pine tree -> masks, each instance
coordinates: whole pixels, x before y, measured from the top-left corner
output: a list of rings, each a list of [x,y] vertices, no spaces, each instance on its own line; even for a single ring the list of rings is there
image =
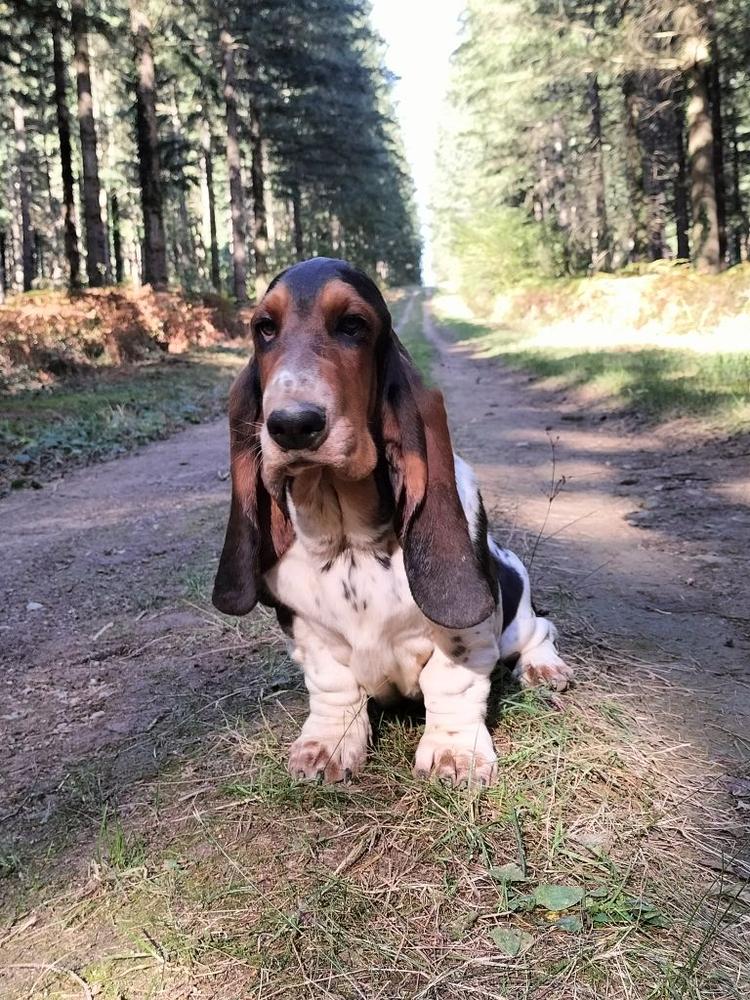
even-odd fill
[[[166,286],[168,278],[167,273],[166,239],[164,225],[158,126],[156,114],[156,75],[149,20],[141,0],[130,0],[130,17],[136,64],[136,122],[138,158],[144,228],[143,253],[143,277],[145,282],[158,289]]]
[[[229,286],[242,301],[251,287],[259,295],[271,274],[302,254],[343,254],[392,281],[416,279],[420,249],[413,208],[411,184],[395,126],[380,44],[371,30],[367,0],[256,0],[246,4],[189,0],[179,5],[153,0],[102,0],[88,9],[84,0],[7,0],[1,4],[0,91],[6,111],[0,135],[0,247],[4,253],[5,288],[77,282],[78,217],[89,285],[146,280],[160,287],[169,278],[196,293]],[[78,96],[78,131],[71,136],[68,100],[74,85]]]
[[[56,4],[50,16],[53,51],[53,63],[55,102],[63,192],[65,253],[68,265],[68,274],[69,286],[73,289],[80,287],[80,257],[76,218],[70,123],[67,99],[67,65],[64,51],[63,34],[63,18],[59,8]]]
[[[86,240],[86,267],[89,285],[95,287],[105,284],[107,272],[106,261],[106,238],[101,212],[101,191],[96,128],[90,69],[88,30],[88,18],[85,0],[71,0],[71,18],[78,99],[78,115],[83,171],[83,197]]]

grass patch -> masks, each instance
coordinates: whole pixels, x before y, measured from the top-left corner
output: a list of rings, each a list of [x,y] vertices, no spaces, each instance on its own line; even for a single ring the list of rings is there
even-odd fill
[[[419,289],[412,291],[400,299],[397,309],[393,310],[394,326],[400,339],[428,384],[432,384],[431,370],[435,355],[433,345],[424,337],[423,328],[423,316],[424,292]]]
[[[667,346],[659,346],[659,337],[653,347],[641,342],[626,329],[601,335],[597,342],[590,329],[565,328],[513,329],[450,314],[450,302],[438,303],[438,316],[444,333],[458,340],[472,343],[479,357],[498,358],[511,367],[528,371],[551,382],[556,388],[585,391],[587,399],[596,404],[633,413],[651,422],[658,422],[678,417],[699,417],[736,429],[750,418],[750,350],[726,350],[723,339],[693,338],[694,347],[681,346],[679,338],[672,338]]]
[[[563,712],[541,695],[500,690],[495,737],[502,753],[500,781],[494,789],[473,792],[417,781],[410,772],[419,729],[392,715],[380,721],[378,745],[361,780],[348,787],[298,783],[285,772],[286,751],[304,716],[304,703],[295,696],[265,701],[260,722],[221,733],[199,758],[183,764],[141,799],[158,803],[121,819],[107,818],[98,840],[96,877],[75,879],[56,895],[46,885],[36,900],[34,926],[0,945],[0,961],[19,966],[33,953],[36,961],[70,969],[105,996],[157,995],[303,997],[514,997],[531,1000],[547,994],[565,1000],[740,1000],[746,993],[741,926],[748,912],[741,900],[720,897],[721,877],[711,877],[701,862],[716,841],[703,841],[697,830],[713,806],[705,791],[716,772],[697,752],[682,758],[640,701],[634,711],[628,682],[610,681],[602,688],[592,674],[567,701]],[[20,996],[29,979],[18,972],[8,997]],[[51,989],[70,987],[56,971],[43,981]],[[601,703],[617,705],[617,712],[601,712]]]
[[[39,481],[66,468],[120,455],[144,443],[164,437],[181,428],[224,412],[228,387],[247,359],[246,347],[215,347],[195,350],[179,356],[164,355],[160,360],[107,370],[69,380],[50,387],[0,395],[0,491],[37,485]]]
[[[99,860],[101,864],[107,864],[113,869],[120,872],[124,872],[143,865],[147,857],[145,841],[140,834],[127,833],[118,817],[110,814],[109,810],[105,807],[99,833]]]

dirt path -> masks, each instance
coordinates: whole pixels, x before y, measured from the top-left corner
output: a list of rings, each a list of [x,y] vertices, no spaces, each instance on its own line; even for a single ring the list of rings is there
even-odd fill
[[[206,599],[221,538],[228,491],[226,433],[223,420],[187,431],[125,459],[74,472],[43,491],[12,496],[1,502],[0,656],[4,761],[0,813],[5,839],[43,843],[74,814],[95,823],[114,788],[125,799],[133,782],[154,773],[210,727],[253,704],[261,688],[297,683],[285,660],[266,645],[264,619],[232,626],[209,610]],[[446,392],[457,447],[477,467],[495,533],[530,558],[543,597],[574,639],[584,637],[603,668],[634,670],[633,699],[663,698],[666,724],[725,760],[730,775],[739,775],[750,750],[750,609],[747,594],[750,478],[746,442],[669,451],[656,435],[628,433],[620,423],[592,419],[520,375],[471,356],[471,348],[439,342],[428,317],[427,327],[441,354],[435,371]],[[550,505],[550,481],[566,479]]]
[[[221,542],[228,494],[228,450],[226,425],[223,419],[178,434],[129,457],[74,472],[40,492],[16,494],[0,502],[1,537],[0,616],[1,725],[4,754],[0,792],[0,827],[6,839],[22,840],[24,848],[56,838],[72,814],[95,823],[114,788],[126,794],[135,780],[152,775],[207,727],[242,710],[264,685],[285,683],[289,670],[281,658],[253,656],[263,620],[234,627],[207,609],[212,570]]]
[[[589,411],[531,378],[474,355],[471,344],[449,342],[439,333],[425,305],[425,331],[437,350],[436,376],[446,395],[455,446],[477,469],[489,517],[498,537],[523,553],[554,615],[564,620],[569,634],[585,637],[602,652],[602,668],[617,669],[618,652],[624,654],[620,668],[634,671],[633,698],[662,699],[665,727],[679,728],[682,738],[726,759],[729,773],[740,773],[750,760],[750,553],[750,441],[693,443],[689,431],[678,447],[656,433],[637,432],[597,411]]]

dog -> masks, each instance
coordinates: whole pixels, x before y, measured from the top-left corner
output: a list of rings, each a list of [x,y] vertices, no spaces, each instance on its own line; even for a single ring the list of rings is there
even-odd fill
[[[346,782],[364,767],[371,738],[367,699],[423,698],[426,722],[415,756],[415,774],[459,784],[489,785],[497,775],[497,755],[485,722],[491,675],[499,661],[509,661],[521,686],[545,685],[562,691],[573,673],[557,652],[555,626],[533,610],[528,574],[520,559],[488,535],[486,514],[472,469],[453,452],[442,395],[426,386],[394,331],[389,310],[375,282],[341,259],[315,258],[291,266],[272,281],[251,317],[255,356],[236,381],[230,393],[231,507],[213,592],[214,606],[228,615],[246,615],[259,602],[275,609],[293,660],[301,666],[309,696],[309,715],[289,752],[289,771],[294,778]]]

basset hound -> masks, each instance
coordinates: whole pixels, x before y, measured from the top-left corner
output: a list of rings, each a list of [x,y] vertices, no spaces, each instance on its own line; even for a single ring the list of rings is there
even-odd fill
[[[366,701],[400,696],[423,699],[427,722],[416,752],[415,773],[461,783],[489,784],[497,774],[497,756],[485,722],[491,675],[499,660],[515,662],[514,675],[522,686],[545,684],[561,691],[573,675],[555,648],[555,625],[533,612],[528,574],[518,557],[492,540],[476,479],[468,465],[453,453],[442,395],[426,386],[393,329],[390,313],[377,286],[363,273],[339,259],[315,258],[292,266],[274,279],[252,315],[254,358],[235,383],[230,395],[231,508],[213,593],[214,606],[226,614],[245,615],[259,602],[275,608],[294,660],[301,666],[309,695],[309,715],[289,753],[289,770],[293,777],[341,782],[363,769],[371,736]]]

